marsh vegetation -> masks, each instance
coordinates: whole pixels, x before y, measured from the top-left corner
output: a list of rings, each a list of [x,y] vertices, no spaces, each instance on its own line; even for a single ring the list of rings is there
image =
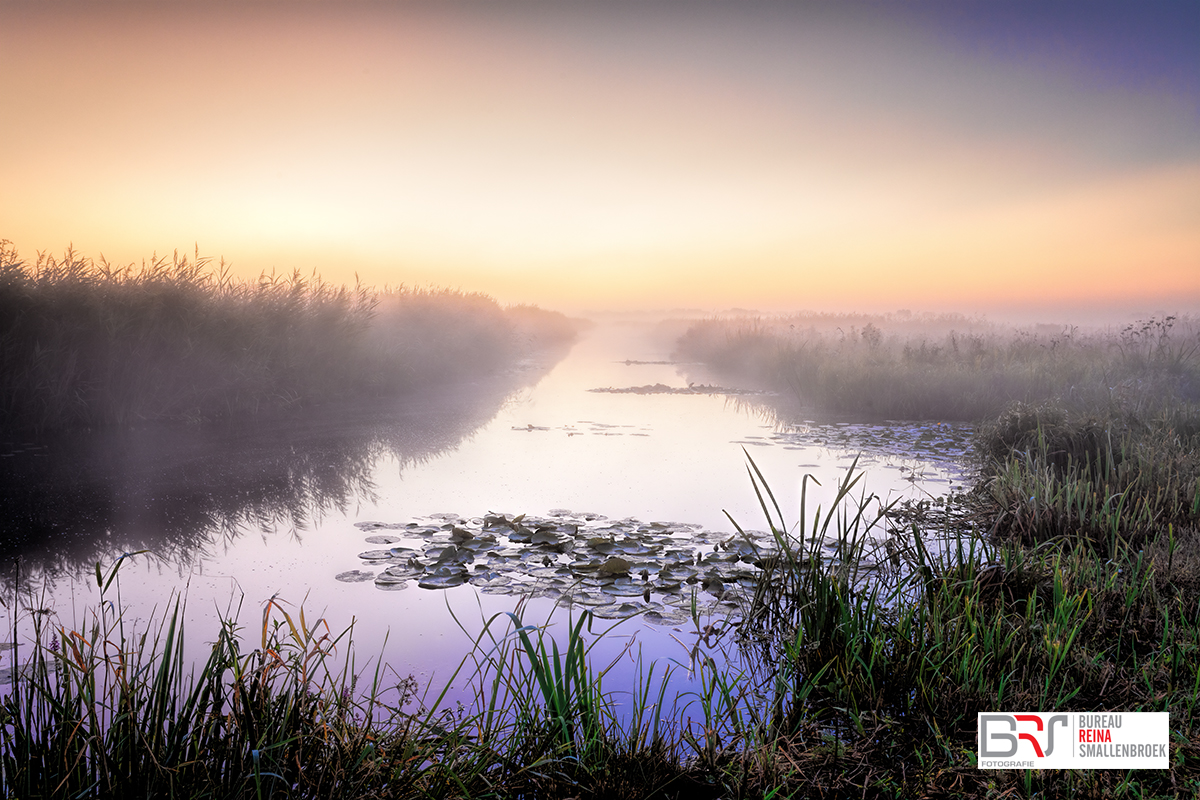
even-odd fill
[[[449,290],[336,286],[300,273],[263,275],[255,282],[234,278],[227,264],[196,256],[154,257],[137,268],[96,261],[68,250],[61,258],[41,253],[33,262],[23,260],[7,241],[0,243],[0,427],[8,431],[137,425],[163,421],[195,423],[224,418],[282,412],[350,398],[402,394],[504,370],[539,347],[571,340],[577,328],[564,315],[525,306],[506,309],[484,295]]]
[[[749,484],[728,489],[757,497],[758,518],[734,516],[724,537],[581,514],[441,516],[433,523],[361,523],[354,529],[364,577],[376,585],[488,585],[505,595],[522,595],[523,574],[543,569],[569,621],[540,619],[514,597],[511,611],[460,622],[465,657],[450,678],[422,684],[353,642],[354,623],[270,598],[251,627],[234,611],[187,639],[203,641],[206,657],[194,665],[184,655],[184,598],[172,598],[151,621],[126,615],[120,572],[149,553],[107,559],[88,572],[100,602],[73,622],[47,611],[47,599],[15,575],[3,599],[14,626],[1,657],[12,683],[0,690],[0,783],[6,796],[369,797],[755,798],[788,796],[1189,797],[1200,791],[1200,428],[1195,395],[1200,369],[1192,321],[1165,318],[1108,333],[1071,330],[1005,332],[961,318],[934,319],[935,328],[886,328],[882,319],[825,318],[809,337],[803,319],[704,323],[684,335],[678,349],[738,385],[746,380],[777,394],[746,395],[745,403],[785,399],[863,418],[955,419],[973,424],[865,428],[889,448],[956,451],[974,426],[975,479],[969,492],[902,502],[874,498],[853,466],[818,508],[812,480],[804,478],[798,509],[779,500],[771,485],[788,480],[747,459]],[[976,712],[1002,709],[1166,711],[1171,715],[1171,769],[1161,771],[991,772],[976,769]],[[655,663],[634,658],[636,679],[615,683],[611,642],[648,592],[687,654]],[[507,447],[552,436],[576,446],[592,435],[624,456],[608,423],[570,418],[503,427]],[[711,396],[673,391],[587,395],[622,402],[707,402]],[[774,434],[783,448],[813,436],[860,441],[837,426]],[[395,340],[416,341],[429,324],[398,324]],[[370,353],[371,326],[351,337]],[[440,374],[435,358],[411,374]]]
[[[1014,327],[956,315],[864,315],[811,313],[791,316],[711,319],[692,324],[678,340],[679,357],[701,363],[722,376],[739,378],[789,394],[806,410],[879,419],[965,421],[978,422],[994,418],[1015,403],[1035,405],[1051,402],[1067,411],[1133,413],[1145,419],[1200,402],[1200,322],[1167,315],[1110,329],[1085,330],[1075,326],[1045,325]]]

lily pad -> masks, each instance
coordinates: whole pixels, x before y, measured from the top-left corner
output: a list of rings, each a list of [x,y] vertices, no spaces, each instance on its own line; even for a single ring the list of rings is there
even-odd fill
[[[425,571],[423,567],[419,564],[415,566],[403,565],[394,565],[386,568],[375,580],[404,580],[415,579],[421,576]]]
[[[466,575],[462,573],[453,573],[444,575],[432,574],[424,575],[418,582],[419,587],[427,589],[441,589],[450,588],[461,585],[466,582]]]
[[[398,529],[406,527],[404,523],[387,523],[375,521],[354,522],[354,526],[362,530]]]
[[[689,614],[679,609],[673,609],[663,608],[661,609],[653,609],[643,614],[642,619],[652,624],[662,626],[671,626],[684,624],[690,621],[691,618]]]
[[[394,578],[382,575],[376,578],[375,583],[377,588],[384,591],[400,591],[408,588],[409,581],[405,579]]]
[[[450,541],[456,544],[467,542],[475,538],[475,534],[463,528],[455,526],[452,530],[450,537]]]
[[[435,565],[439,567],[454,564],[463,564],[472,562],[475,555],[468,550],[459,548],[452,544],[440,552],[436,557]]]
[[[650,593],[650,586],[628,581],[616,581],[600,588],[604,593],[620,597],[635,597],[644,595]]]
[[[564,593],[564,597],[569,597],[571,601],[576,604],[590,606],[600,606],[612,604],[616,600],[613,596],[598,592],[584,591],[573,591],[568,593]]]
[[[628,574],[630,567],[630,562],[618,557],[613,557],[601,564],[597,571],[604,575],[621,575]]]
[[[560,536],[555,530],[539,529],[532,534],[529,538],[529,543],[540,545],[553,545],[560,543]]]
[[[771,539],[756,541],[686,523],[641,521],[631,518],[609,520],[598,514],[583,515],[556,508],[546,517],[489,512],[477,518],[445,513],[387,527],[404,529],[403,538],[378,534],[367,539],[370,544],[392,545],[388,550],[366,550],[360,556],[367,562],[386,566],[375,582],[380,589],[404,588],[411,580],[426,589],[446,589],[469,582],[485,593],[552,597],[560,602],[604,608],[609,618],[619,618],[655,606],[674,625],[677,614],[690,614],[692,593],[708,591],[704,596],[740,600],[743,586],[752,590],[762,570],[748,562],[770,550]],[[630,606],[618,614],[612,605]]]
[[[611,605],[595,607],[592,612],[594,616],[604,619],[626,619],[642,612],[645,607],[629,603],[623,603],[619,605]]]
[[[559,579],[564,578],[569,579],[573,577],[569,569],[542,566],[524,570],[526,574],[539,579]]]
[[[375,573],[358,570],[350,570],[336,575],[335,579],[341,582],[352,583],[363,582],[371,580],[375,577]]]

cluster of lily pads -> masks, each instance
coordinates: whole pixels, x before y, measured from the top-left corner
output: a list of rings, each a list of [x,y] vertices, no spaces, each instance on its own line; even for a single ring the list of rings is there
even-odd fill
[[[969,458],[975,426],[963,423],[931,422],[901,422],[865,423],[804,421],[780,430],[774,430],[767,436],[748,436],[736,442],[743,445],[762,446],[776,445],[790,450],[808,450],[815,446],[850,455],[861,455],[860,464],[864,465],[878,459],[894,459],[906,462],[927,464],[962,481],[969,473]],[[914,467],[901,465],[896,468],[912,471]]]
[[[470,583],[485,593],[551,597],[561,604],[589,607],[598,618],[619,619],[641,613],[648,622],[673,625],[686,621],[701,602],[706,610],[736,617],[750,597],[762,571],[759,564],[776,551],[771,535],[751,530],[744,536],[703,530],[702,526],[676,522],[643,522],[633,519],[610,520],[602,515],[557,509],[544,516],[493,514],[468,519],[447,512],[407,523],[359,522],[356,527],[373,533],[365,541],[376,548],[358,553],[366,568],[336,575],[343,582],[373,581],[380,590],[401,590],[413,584],[425,589],[445,589]]]
[[[512,426],[512,431],[539,432],[555,430],[566,432],[569,437],[587,434],[606,436],[621,436],[626,435],[644,437],[649,436],[649,428],[645,426],[638,428],[630,424],[610,424],[581,419],[577,424],[590,426],[586,429],[582,429],[573,424],[568,424],[552,427],[529,424],[521,426]]]
[[[677,387],[669,386],[660,382],[652,385],[646,385],[626,387],[604,387],[589,389],[588,392],[599,393],[626,394],[678,394],[711,395],[717,394],[728,395],[762,395],[771,393],[764,390],[725,387],[703,384],[689,384],[684,387]]]

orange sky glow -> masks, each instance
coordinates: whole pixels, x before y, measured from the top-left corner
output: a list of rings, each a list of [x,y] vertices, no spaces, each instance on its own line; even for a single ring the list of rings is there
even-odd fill
[[[570,311],[611,308],[710,308],[993,311],[1020,307],[1200,311],[1200,104],[1187,86],[1096,79],[1076,50],[1028,53],[997,50],[886,6],[629,3],[369,4],[53,4],[13,2],[0,5],[0,185],[0,231],[26,258],[67,248],[122,264],[178,249],[228,259],[239,274],[313,269],[332,282],[449,286]]]

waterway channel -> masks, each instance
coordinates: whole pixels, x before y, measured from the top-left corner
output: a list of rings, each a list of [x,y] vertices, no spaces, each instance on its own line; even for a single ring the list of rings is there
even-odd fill
[[[607,621],[623,620],[604,653],[623,662],[606,686],[630,679],[634,656],[685,663],[697,636],[690,612],[693,595],[706,614],[719,615],[735,608],[738,596],[707,591],[703,570],[664,572],[664,559],[697,564],[735,533],[731,518],[750,531],[767,527],[747,472],[748,454],[767,478],[789,524],[797,520],[803,476],[810,474],[808,508],[828,503],[838,482],[855,461],[865,474],[855,491],[889,500],[939,497],[962,485],[967,428],[946,424],[795,419],[778,423],[775,398],[721,383],[697,365],[672,362],[672,326],[650,319],[612,318],[586,329],[568,353],[549,354],[504,376],[387,404],[370,403],[325,414],[231,429],[137,430],[45,443],[0,443],[5,547],[12,559],[1,588],[10,598],[16,586],[66,630],[81,626],[98,598],[95,563],[110,564],[125,552],[147,549],[120,565],[121,603],[130,624],[144,624],[176,594],[186,597],[189,651],[200,657],[222,616],[236,615],[253,643],[265,603],[272,598],[340,630],[353,622],[358,666],[380,657],[399,675],[414,674],[420,684],[439,686],[461,661],[484,618],[521,607],[527,622],[559,621],[588,609]],[[629,568],[614,584],[598,566],[622,557]],[[11,603],[0,612],[0,630],[12,631]]]

